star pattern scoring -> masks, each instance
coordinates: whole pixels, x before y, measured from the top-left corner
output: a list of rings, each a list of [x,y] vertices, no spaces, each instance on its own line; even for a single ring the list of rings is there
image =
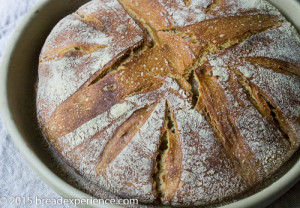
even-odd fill
[[[180,205],[200,205],[221,201],[249,189],[274,173],[299,147],[300,119],[300,39],[294,28],[266,1],[226,0],[185,1],[145,0],[93,0],[58,23],[47,40],[41,54],[39,70],[38,99],[38,117],[45,135],[67,162],[89,180],[122,197],[138,198],[141,202]]]

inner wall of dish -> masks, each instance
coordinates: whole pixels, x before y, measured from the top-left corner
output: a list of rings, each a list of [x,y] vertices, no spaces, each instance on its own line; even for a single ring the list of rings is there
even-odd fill
[[[88,2],[89,0],[50,0],[39,10],[37,10],[28,22],[23,31],[21,31],[21,36],[13,49],[13,52],[10,60],[7,81],[8,102],[13,119],[28,146],[36,155],[45,164],[55,173],[61,178],[65,179],[65,177],[53,162],[46,140],[42,136],[37,120],[36,111],[36,86],[38,74],[39,55],[45,41],[52,29],[61,19],[77,10],[80,6]],[[57,8],[55,9],[48,9],[50,8]]]

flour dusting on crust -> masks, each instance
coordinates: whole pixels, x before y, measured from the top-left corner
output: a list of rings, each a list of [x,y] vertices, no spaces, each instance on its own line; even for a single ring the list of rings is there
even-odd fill
[[[168,205],[188,206],[207,205],[238,195],[264,180],[280,168],[300,146],[300,38],[293,26],[270,4],[263,0],[208,0],[174,1],[158,0],[119,0],[92,0],[59,22],[47,39],[40,56],[37,102],[38,118],[43,130],[58,152],[75,170],[94,184],[120,197],[137,198],[144,203],[160,203]],[[230,17],[238,22],[240,17],[246,24],[240,28],[233,24],[229,31],[221,32],[216,30],[223,27],[222,20],[230,22]],[[175,47],[177,42],[190,52],[191,61]],[[137,12],[140,8],[150,11],[139,16]],[[259,20],[268,18],[272,19],[268,23]],[[135,118],[141,118],[141,122],[136,122]],[[103,163],[104,157],[111,157]],[[227,37],[233,31],[231,37]]]

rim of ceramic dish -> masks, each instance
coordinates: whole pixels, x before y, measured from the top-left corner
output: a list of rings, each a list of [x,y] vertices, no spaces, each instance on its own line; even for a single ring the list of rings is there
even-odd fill
[[[45,182],[55,191],[63,197],[69,199],[90,199],[94,197],[83,192],[70,185],[55,174],[44,164],[28,146],[22,136],[16,124],[13,119],[8,102],[7,77],[10,64],[12,60],[11,57],[14,53],[16,44],[24,31],[30,24],[33,17],[36,12],[46,7],[51,0],[42,0],[29,12],[21,22],[15,31],[6,52],[3,56],[0,73],[0,109],[4,122],[12,139],[25,159],[40,177]],[[247,197],[224,206],[222,208],[245,207],[262,207],[266,206],[281,196],[296,183],[300,178],[300,158],[294,165],[281,177],[273,183],[262,190]],[[282,3],[282,0],[269,0],[272,4],[278,8],[281,12],[287,16],[292,16],[300,11],[300,4],[295,0],[287,0]],[[121,206],[107,204],[100,207],[113,208],[116,208]],[[300,22],[293,21],[298,30],[300,29]],[[98,205],[89,205],[89,207],[99,207]],[[285,7],[281,6],[285,3]],[[86,206],[79,205],[79,206],[86,207]]]

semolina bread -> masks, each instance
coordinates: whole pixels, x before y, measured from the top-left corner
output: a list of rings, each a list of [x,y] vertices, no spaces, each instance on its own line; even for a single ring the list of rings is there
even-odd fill
[[[290,158],[300,146],[300,38],[293,26],[268,2],[260,0],[93,0],[60,21],[51,32],[45,43],[40,55],[37,95],[37,111],[39,123],[46,138],[60,156],[81,175],[98,186],[121,197],[136,198],[142,203],[182,206],[208,205],[234,197],[261,183],[273,174]]]

